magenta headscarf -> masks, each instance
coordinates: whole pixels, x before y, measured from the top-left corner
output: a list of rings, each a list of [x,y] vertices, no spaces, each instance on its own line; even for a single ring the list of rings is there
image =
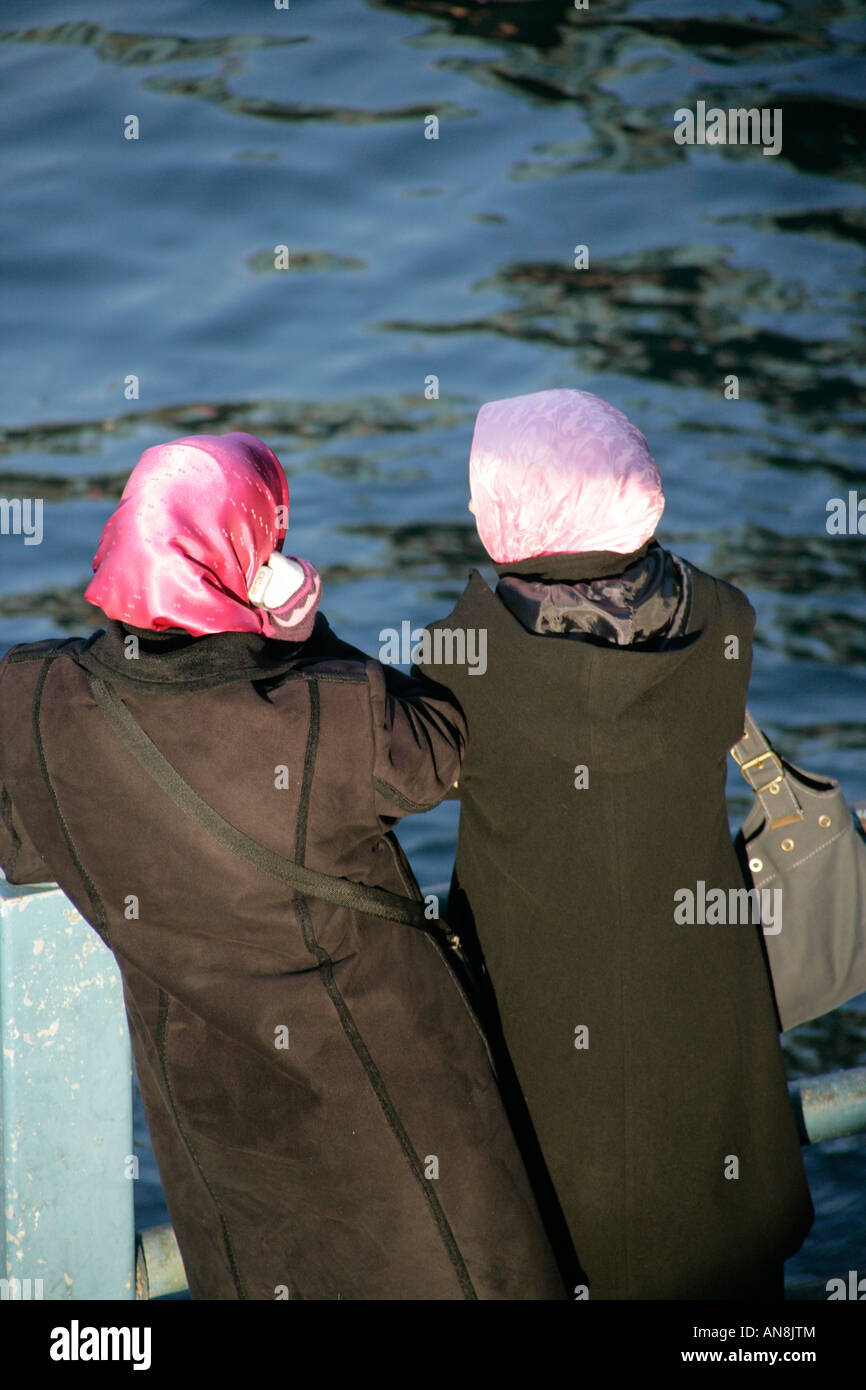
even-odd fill
[[[119,505],[105,525],[93,563],[94,575],[83,596],[110,617],[144,629],[180,628],[196,636],[221,632],[246,631],[297,641],[301,635],[272,620],[267,610],[249,604],[248,589],[257,571],[281,545],[287,530],[289,499],[286,477],[276,455],[261,440],[240,431],[221,435],[195,435],[145,449],[126,484]],[[306,602],[304,628],[311,628],[314,615]]]
[[[633,552],[652,536],[665,505],[660,476],[643,434],[615,407],[593,394],[573,389],[553,389],[487,403],[478,412],[470,456],[470,485],[478,534],[495,563],[510,563],[537,556],[592,551]]]

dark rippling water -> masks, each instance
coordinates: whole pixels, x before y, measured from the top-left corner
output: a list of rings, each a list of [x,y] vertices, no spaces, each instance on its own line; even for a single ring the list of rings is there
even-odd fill
[[[324,574],[326,615],[343,637],[375,651],[382,626],[441,617],[483,557],[466,506],[467,459],[475,412],[484,400],[558,386],[586,388],[620,405],[647,435],[666,484],[662,543],[748,591],[758,615],[751,707],[791,759],[839,778],[851,800],[866,796],[866,568],[863,538],[827,535],[826,502],[863,484],[866,11],[855,0],[598,2],[582,13],[568,0],[454,4],[443,1],[293,0],[288,12],[246,3],[5,2],[0,10],[5,174],[0,220],[5,277],[1,493],[45,499],[43,544],[4,535],[0,549],[0,644],[91,631],[100,618],[81,598],[100,531],[142,449],[181,434],[242,429],[274,446],[288,473],[293,507],[289,549],[310,557]],[[819,1221],[789,1270],[789,1295],[866,1264],[866,1137],[832,1142],[806,1155]],[[697,103],[782,109],[783,149],[775,158],[754,147],[686,147],[673,142],[674,110]],[[785,1038],[791,1076],[866,1064],[866,1008],[853,1006]],[[405,825],[402,837],[425,885],[448,880],[458,809],[451,803]],[[140,1112],[139,1225],[167,1219]],[[747,810],[745,784],[731,771],[732,824]],[[289,246],[291,270],[273,270],[273,247]],[[139,116],[140,139],[123,139],[123,119]],[[575,245],[589,246],[589,268],[574,269]],[[740,399],[724,399],[724,378],[739,377]],[[423,137],[429,115],[439,116],[439,140]],[[141,381],[138,400],[123,394],[131,373]],[[429,376],[439,378],[438,400],[424,395]]]

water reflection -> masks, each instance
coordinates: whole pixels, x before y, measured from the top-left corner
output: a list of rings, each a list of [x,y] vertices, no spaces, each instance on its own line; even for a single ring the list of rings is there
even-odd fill
[[[453,404],[436,413],[420,394],[405,394],[384,398],[366,397],[335,402],[293,401],[285,399],[263,399],[228,402],[192,401],[169,406],[128,411],[122,416],[99,420],[43,422],[0,431],[0,456],[35,454],[90,455],[101,450],[109,439],[137,437],[142,439],[138,452],[157,440],[156,435],[220,433],[238,430],[260,433],[270,441],[280,440],[280,451],[288,453],[309,443],[359,437],[384,436],[394,433],[415,434],[453,422],[457,417]],[[8,488],[16,475],[4,470],[0,482]],[[131,452],[130,468],[139,454]],[[459,418],[467,418],[467,412],[460,411]]]
[[[107,30],[96,24],[83,21],[71,21],[59,25],[0,31],[0,42],[55,46],[75,46],[88,49],[102,62],[127,66],[158,66],[168,62],[193,60],[208,61],[267,47],[294,45],[306,42],[304,36],[288,35],[227,34],[212,38],[193,38],[176,35],[139,34]]]
[[[850,336],[803,338],[796,319],[818,310],[804,281],[783,281],[762,268],[735,266],[721,249],[683,246],[655,250],[651,258],[645,254],[593,260],[589,269],[577,270],[544,260],[509,263],[472,288],[477,290],[502,289],[513,299],[510,308],[459,322],[393,320],[383,325],[391,330],[429,334],[480,333],[500,335],[573,350],[580,373],[626,373],[681,386],[717,388],[729,374],[748,376],[751,394],[764,406],[812,418],[816,424],[832,418],[839,428],[859,432],[860,420],[846,421],[839,413],[863,407],[862,383],[848,374],[853,360],[866,364],[866,339],[862,322],[851,321]],[[761,314],[778,320],[779,328],[756,326]],[[847,304],[863,308],[863,295],[849,295]]]

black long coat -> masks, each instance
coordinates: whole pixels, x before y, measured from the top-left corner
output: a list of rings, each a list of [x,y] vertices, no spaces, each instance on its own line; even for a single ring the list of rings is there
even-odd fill
[[[526,629],[476,572],[450,616],[430,627],[440,646],[420,667],[457,696],[468,719],[468,747],[460,778],[461,820],[449,921],[468,938],[474,927],[495,993],[503,1034],[593,1299],[723,1299],[778,1285],[782,1261],[802,1244],[813,1214],[786,1083],[770,986],[755,925],[677,925],[673,916],[678,889],[743,888],[725,811],[726,752],[742,735],[755,613],[741,591],[690,566],[693,604],[685,633],[663,651],[564,639]],[[548,582],[618,573],[634,557],[589,556],[523,563]],[[460,631],[486,632],[486,666],[461,664]],[[478,656],[479,638],[464,647]]]
[[[146,774],[95,705],[88,674],[107,680],[180,773],[223,817],[271,850],[318,871],[419,898],[419,889],[390,829],[403,814],[436,805],[458,773],[464,724],[452,705],[337,640],[321,615],[311,640],[299,647],[237,632],[202,638],[143,634],[137,659],[127,659],[126,632],[117,622],[90,640],[49,641],[13,648],[0,665],[0,861],[11,882],[56,881],[113,950],[121,970],[134,1052],[151,1138],[194,1299],[554,1299],[566,1297],[502,1105],[483,1038],[439,946],[423,931],[295,892],[212,839]]]

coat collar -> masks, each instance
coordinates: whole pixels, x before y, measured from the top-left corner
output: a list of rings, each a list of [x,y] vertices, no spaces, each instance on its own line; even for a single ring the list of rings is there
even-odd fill
[[[608,664],[617,671],[625,686],[639,686],[646,681],[671,676],[682,662],[691,659],[698,644],[706,645],[706,637],[719,609],[713,579],[688,562],[680,561],[689,571],[691,598],[687,630],[658,650],[607,643],[591,644],[578,641],[552,641],[545,635],[528,630],[474,568],[470,573],[469,583],[449,616],[430,627],[485,630],[488,634],[488,652],[500,652],[506,662],[535,670],[546,685],[560,678],[567,682],[573,680],[573,670],[584,667],[590,658],[597,663]],[[459,667],[437,668],[433,671],[433,663],[418,663],[428,674],[453,688],[453,681],[438,674],[438,670],[459,672]],[[477,684],[471,680],[465,683],[471,688]]]
[[[142,691],[172,693],[246,681],[264,680],[285,674],[301,661],[322,656],[333,635],[325,617],[319,613],[311,636],[305,643],[289,643],[247,632],[229,632],[195,637],[176,628],[157,633],[110,620],[107,629],[99,629],[73,656],[80,666],[105,680]]]
[[[521,561],[493,564],[498,576],[513,575],[545,581],[571,583],[589,579],[618,575],[646,555],[651,546],[659,546],[653,537],[633,552],[598,551],[557,554],[533,557]]]
[[[642,558],[632,563],[620,574],[573,582],[539,580],[512,574],[502,575],[495,593],[528,630],[554,636],[606,642],[621,646],[650,645],[663,647],[687,630],[692,588],[687,568],[671,553],[654,542]]]

